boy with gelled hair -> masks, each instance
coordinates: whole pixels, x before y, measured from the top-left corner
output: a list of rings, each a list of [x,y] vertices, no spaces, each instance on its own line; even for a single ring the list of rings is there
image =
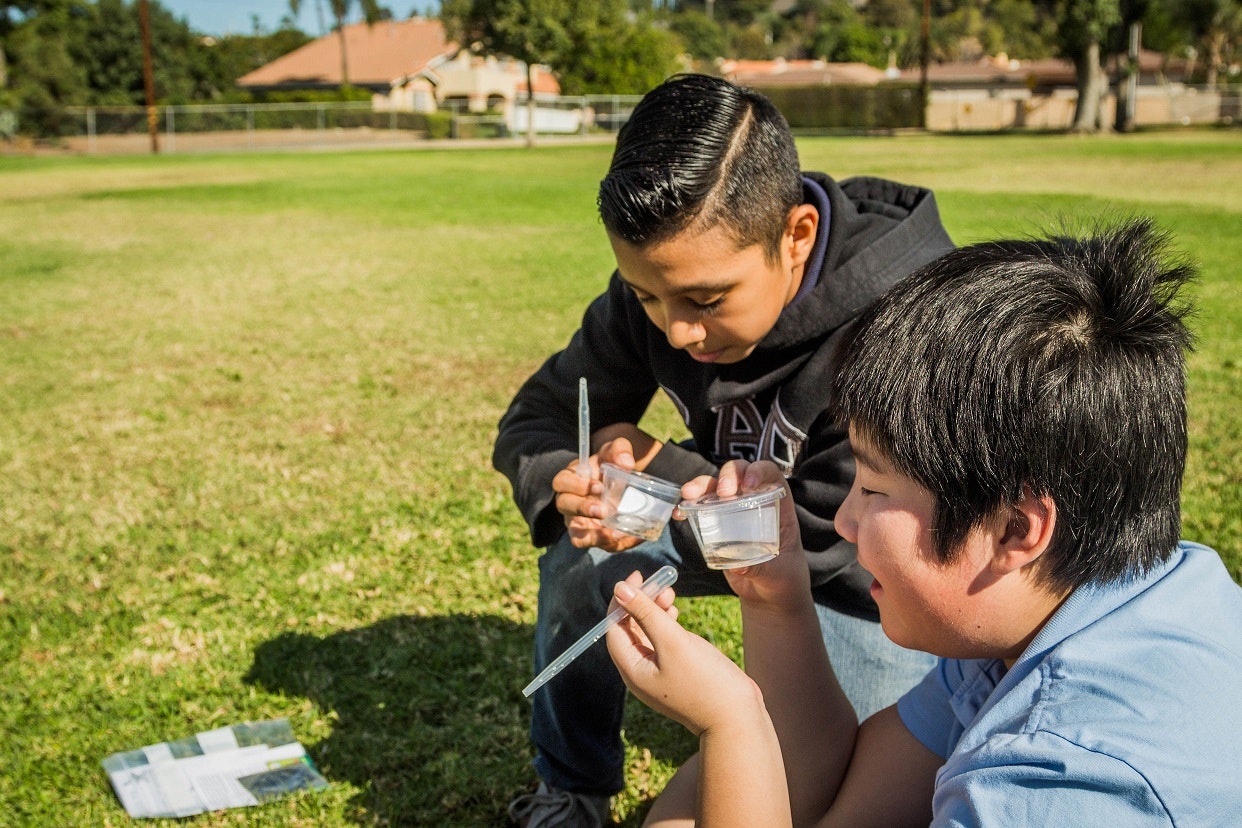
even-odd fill
[[[605,292],[590,304],[574,337],[522,386],[500,423],[492,461],[508,478],[535,545],[542,548],[534,674],[604,616],[614,582],[636,568],[649,575],[666,563],[679,567],[679,590],[686,595],[730,594],[721,572],[708,569],[687,527],[674,525],[656,542],[642,542],[601,525],[599,464],[606,461],[682,484],[735,458],[771,459],[788,479],[812,574],[808,595],[813,595],[852,702],[864,713],[888,704],[925,674],[931,660],[885,640],[852,544],[838,536],[832,520],[851,483],[853,464],[845,434],[825,415],[836,344],[862,309],[891,284],[952,247],[929,190],[874,178],[833,179],[821,173],[802,172],[790,127],[769,100],[719,78],[688,74],[671,79],[645,96],[621,131],[598,197],[600,215],[618,265]],[[593,648],[534,695],[531,729],[540,789],[513,802],[510,814],[525,826],[596,825],[607,820],[608,798],[622,787],[624,752],[620,734],[626,689],[603,648]],[[681,413],[692,439],[682,444],[656,438],[636,425],[657,392],[663,391]],[[591,480],[576,475],[578,378],[588,379],[592,425]]]
[[[898,284],[861,318],[834,381],[835,412],[847,424],[858,468],[852,490],[835,518],[842,536],[856,542],[888,637],[941,658],[924,680],[896,703],[859,724],[838,686],[805,593],[807,567],[797,553],[797,521],[783,512],[782,554],[771,562],[727,574],[742,603],[746,673],[675,620],[634,589],[634,578],[616,587],[616,598],[633,616],[608,634],[609,650],[634,693],[699,734],[701,750],[686,770],[698,787],[674,779],[649,816],[648,825],[1059,825],[1228,825],[1242,812],[1242,718],[1236,700],[1242,677],[1242,593],[1212,549],[1180,540],[1180,489],[1187,447],[1183,354],[1191,340],[1179,294],[1193,271],[1166,254],[1166,241],[1144,220],[1078,238],[993,242],[956,250]],[[735,464],[682,488],[688,497],[714,486],[726,493],[780,478],[768,464]]]

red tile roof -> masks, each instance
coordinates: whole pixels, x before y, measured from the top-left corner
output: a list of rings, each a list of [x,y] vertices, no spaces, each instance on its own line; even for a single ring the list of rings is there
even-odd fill
[[[537,98],[540,94],[553,95],[560,95],[561,88],[558,80],[540,65],[533,66],[532,78]],[[521,79],[517,82],[516,90],[525,96],[527,88],[525,72],[521,71]]]
[[[1072,61],[1056,58],[1045,58],[1029,60],[1012,60],[999,56],[973,61],[930,64],[928,68],[928,82],[945,86],[984,86],[1017,85],[1074,87],[1076,83],[1076,71]],[[1143,49],[1138,56],[1143,83],[1156,82],[1157,75],[1167,75],[1170,80],[1183,78],[1186,73],[1186,60],[1169,59],[1157,52]],[[918,82],[921,69],[913,67],[902,72],[901,80],[911,82]],[[1109,59],[1105,69],[1110,74],[1115,71],[1116,57]]]
[[[976,61],[929,63],[927,72],[929,82],[933,84],[958,85],[1066,85],[1073,86],[1075,81],[1075,71],[1073,63],[1067,60],[1052,58],[1018,61],[999,60],[994,58],[986,58]],[[916,66],[904,70],[901,75],[902,81],[915,82],[919,81],[921,69]]]
[[[417,73],[439,56],[452,54],[458,47],[447,40],[440,20],[413,18],[405,21],[381,21],[369,26],[365,23],[347,24],[344,29],[350,83],[359,86],[386,87],[393,81]],[[338,86],[341,82],[340,38],[337,32],[332,32],[249,73],[236,82],[242,87],[273,87],[285,85],[320,86]]]
[[[860,85],[873,85],[885,79],[884,71],[863,63],[836,63],[819,60],[728,60],[721,63],[718,69],[724,77],[742,85],[758,87],[767,86],[808,86],[837,84]]]

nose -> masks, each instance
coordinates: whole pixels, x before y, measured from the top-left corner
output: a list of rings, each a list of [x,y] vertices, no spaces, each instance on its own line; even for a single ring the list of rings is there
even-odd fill
[[[857,543],[858,534],[857,507],[860,496],[857,485],[852,485],[850,491],[845,500],[838,509],[834,519],[834,527],[836,532],[845,540],[852,543]]]
[[[706,331],[703,325],[699,322],[670,313],[667,318],[665,331],[666,337],[673,348],[683,349],[703,341],[706,336]]]

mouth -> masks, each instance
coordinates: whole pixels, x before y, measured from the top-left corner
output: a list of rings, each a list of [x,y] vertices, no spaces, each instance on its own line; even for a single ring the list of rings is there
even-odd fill
[[[686,352],[695,360],[702,363],[713,363],[719,360],[723,354],[723,350],[716,350],[716,351],[701,353],[690,351]]]
[[[874,599],[883,592],[883,588],[878,581],[873,579],[869,592],[872,598]]]

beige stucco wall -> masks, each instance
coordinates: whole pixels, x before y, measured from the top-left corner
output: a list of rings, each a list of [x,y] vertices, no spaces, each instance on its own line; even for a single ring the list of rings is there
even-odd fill
[[[1077,96],[1075,90],[1058,90],[1045,95],[1018,89],[997,89],[993,90],[933,90],[927,114],[927,127],[935,131],[987,131],[1013,128],[1064,129],[1072,124]],[[1225,109],[1231,104],[1218,91],[1173,86],[1139,88],[1135,117],[1136,125],[1215,123],[1234,117]],[[1104,100],[1104,121],[1113,124],[1116,103],[1115,96],[1110,93]]]

